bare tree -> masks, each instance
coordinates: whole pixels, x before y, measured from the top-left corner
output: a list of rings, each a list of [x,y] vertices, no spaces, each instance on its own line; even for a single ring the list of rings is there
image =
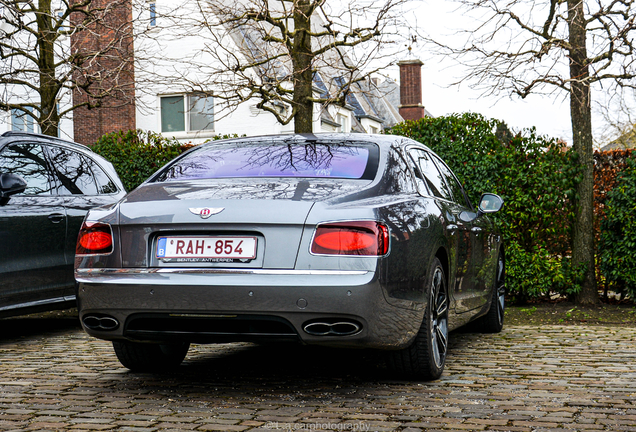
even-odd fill
[[[172,40],[186,41],[191,37],[201,37],[208,40],[203,48],[185,60],[182,52],[171,59],[158,39],[156,51],[161,56],[151,55],[149,39],[152,35],[146,34],[146,42],[139,45],[147,57],[143,69],[147,74],[136,78],[141,81],[170,83],[173,90],[178,84],[185,91],[214,97],[223,112],[228,113],[245,101],[256,101],[256,108],[270,113],[283,125],[293,121],[296,133],[312,132],[314,105],[329,103],[346,105],[353,86],[394,61],[398,52],[406,52],[404,42],[411,34],[405,18],[408,0],[358,1],[349,3],[333,2],[335,10],[324,0],[192,0],[159,14],[161,20],[169,21]],[[316,74],[320,75],[329,92],[318,91]]]
[[[132,70],[130,52],[132,31],[130,20],[121,21],[112,19],[125,4],[125,0],[102,1],[92,0],[0,0],[0,109],[16,111],[20,117],[31,119],[39,124],[43,134],[57,136],[60,119],[80,106],[98,106],[103,98],[112,96],[124,81],[129,84],[130,80],[122,80],[121,75]],[[105,43],[86,44],[86,40],[103,40],[104,31],[112,35]],[[86,97],[73,101],[71,95],[73,91],[79,91]],[[106,67],[100,64],[105,59],[117,59]]]
[[[473,16],[479,15],[479,23],[472,29],[466,30],[465,45],[455,48],[438,40],[430,40],[442,55],[450,55],[469,69],[463,81],[482,89],[486,95],[508,94],[525,97],[533,93],[566,93],[570,100],[573,146],[578,154],[583,175],[577,191],[576,218],[573,230],[573,264],[586,267],[585,279],[581,290],[576,297],[577,302],[587,304],[599,302],[594,272],[593,198],[593,147],[591,90],[602,83],[604,92],[635,86],[636,67],[633,38],[636,34],[634,0],[509,0],[505,2],[496,0],[456,0],[462,10]]]
[[[599,101],[595,101],[596,113],[604,120],[598,134],[594,137],[597,148],[612,150],[622,150],[636,147],[636,89],[627,88],[610,94],[606,94],[604,98]]]

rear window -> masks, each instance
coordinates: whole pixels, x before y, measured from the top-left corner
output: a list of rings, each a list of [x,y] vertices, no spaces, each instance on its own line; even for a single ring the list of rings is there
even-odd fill
[[[260,143],[246,142],[248,143],[209,144],[191,152],[168,166],[155,180],[160,182],[167,181],[201,179],[272,177],[336,178],[347,179],[373,179],[377,170],[379,150],[375,144],[309,143]]]

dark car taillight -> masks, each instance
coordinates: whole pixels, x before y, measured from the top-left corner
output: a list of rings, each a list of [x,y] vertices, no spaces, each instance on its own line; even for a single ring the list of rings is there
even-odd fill
[[[109,254],[113,252],[113,239],[111,227],[107,224],[96,222],[84,222],[80,230],[76,247],[76,255],[84,255]]]
[[[315,254],[338,255],[347,255],[380,256],[388,253],[389,243],[389,233],[388,229],[384,224],[373,221],[349,221],[345,222],[329,223],[319,225],[316,230],[310,251]]]

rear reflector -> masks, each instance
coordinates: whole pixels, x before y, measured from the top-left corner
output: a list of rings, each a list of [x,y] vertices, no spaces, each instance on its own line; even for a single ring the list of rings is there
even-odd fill
[[[311,247],[311,252],[315,254],[340,255],[381,256],[388,253],[389,243],[388,227],[376,221],[347,221],[342,222],[322,224],[317,227]]]
[[[80,230],[76,247],[76,255],[84,255],[109,254],[113,252],[113,239],[111,227],[107,224],[96,222],[84,222]]]

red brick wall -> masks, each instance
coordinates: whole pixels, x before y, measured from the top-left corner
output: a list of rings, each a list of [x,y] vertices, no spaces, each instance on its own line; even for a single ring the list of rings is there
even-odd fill
[[[423,63],[419,60],[407,60],[398,62],[400,69],[400,99],[399,114],[406,120],[416,120],[424,117],[424,107],[422,104],[422,94],[421,67]]]
[[[75,105],[86,104],[73,112],[74,132],[74,140],[83,144],[92,145],[104,134],[122,129],[126,130],[135,128],[134,79],[132,25],[132,7],[131,0],[93,0],[91,7],[96,9],[95,13],[100,17],[100,21],[90,25],[88,31],[78,32],[71,37],[73,52],[86,59],[75,74],[75,79],[79,86],[73,92],[73,101]]]

